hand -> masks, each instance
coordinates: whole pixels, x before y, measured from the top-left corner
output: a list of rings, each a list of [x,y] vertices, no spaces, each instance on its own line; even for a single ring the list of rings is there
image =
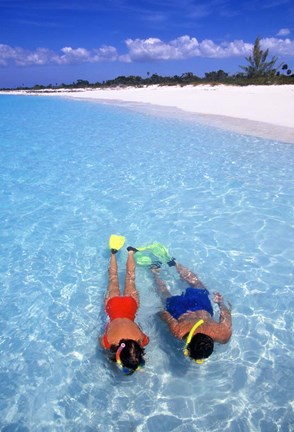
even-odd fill
[[[213,293],[213,301],[220,306],[224,306],[230,311],[232,310],[232,306],[230,302],[228,301],[227,300],[228,306],[228,308],[224,303],[224,299],[222,295],[218,292],[214,292],[216,293]]]
[[[218,292],[214,292],[216,293],[213,293],[213,301],[217,304],[223,304],[224,302],[223,296]]]

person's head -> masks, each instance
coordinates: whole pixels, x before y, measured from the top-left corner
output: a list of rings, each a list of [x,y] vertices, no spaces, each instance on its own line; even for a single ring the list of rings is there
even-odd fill
[[[144,348],[141,347],[138,342],[131,339],[123,339],[119,341],[119,345],[116,351],[116,361],[118,365],[123,371],[123,372],[127,374],[131,374],[137,370],[141,366],[143,366],[145,362],[143,357],[144,355]]]
[[[214,343],[212,338],[202,333],[198,333],[192,337],[190,341],[187,345],[186,347],[188,356],[194,360],[199,362],[200,364],[202,359],[203,361],[211,355],[213,351]]]

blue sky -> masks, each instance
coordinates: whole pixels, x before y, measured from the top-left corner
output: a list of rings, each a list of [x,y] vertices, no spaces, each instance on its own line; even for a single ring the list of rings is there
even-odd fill
[[[120,75],[139,75],[146,78],[147,73],[165,75],[180,75],[185,72],[192,72],[196,75],[203,76],[205,72],[221,69],[231,74],[241,71],[239,65],[246,64],[244,58],[251,52],[255,37],[260,36],[263,48],[269,48],[271,56],[276,55],[281,62],[286,62],[294,72],[294,0],[109,0],[0,0],[0,87],[30,86],[36,84],[52,84],[71,83],[79,79],[85,79],[92,83],[114,78]]]

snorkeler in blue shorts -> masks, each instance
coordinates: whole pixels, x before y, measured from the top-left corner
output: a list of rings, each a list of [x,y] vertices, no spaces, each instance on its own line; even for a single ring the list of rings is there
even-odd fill
[[[155,279],[156,285],[165,305],[165,310],[161,312],[162,319],[166,321],[172,333],[176,338],[185,340],[184,354],[195,360],[198,363],[203,363],[204,359],[209,357],[213,351],[215,341],[222,344],[228,343],[232,333],[231,308],[225,305],[222,295],[218,293],[214,293],[213,301],[219,306],[220,310],[219,323],[213,319],[213,309],[209,297],[209,292],[196,275],[172,258],[168,263],[169,266],[174,266],[182,279],[189,285],[181,295],[172,296],[166,284],[160,277],[160,265],[151,265],[150,267]]]

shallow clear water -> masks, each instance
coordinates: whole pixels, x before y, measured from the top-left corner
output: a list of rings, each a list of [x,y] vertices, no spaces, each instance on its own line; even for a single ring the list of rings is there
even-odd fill
[[[294,146],[245,136],[169,118],[158,118],[96,103],[41,97],[0,96],[1,233],[0,288],[0,431],[64,431],[155,432],[159,430],[180,432],[201,431],[290,431],[293,426],[293,272],[294,249],[293,186]],[[137,286],[140,292],[141,304],[138,321],[151,340],[146,350],[145,371],[126,378],[107,359],[97,343],[97,337],[103,333],[106,320],[103,309],[103,300],[107,282],[108,238],[111,233],[125,234],[128,244],[143,245],[156,240],[167,246],[173,256],[196,272],[211,291],[220,291],[233,305],[233,335],[229,344],[218,347],[205,365],[197,366],[182,356],[182,344],[172,337],[158,315],[161,305],[147,268],[137,268]],[[182,287],[174,271],[168,267],[162,273],[175,294]],[[123,249],[118,256],[120,277],[123,282],[126,253]]]

